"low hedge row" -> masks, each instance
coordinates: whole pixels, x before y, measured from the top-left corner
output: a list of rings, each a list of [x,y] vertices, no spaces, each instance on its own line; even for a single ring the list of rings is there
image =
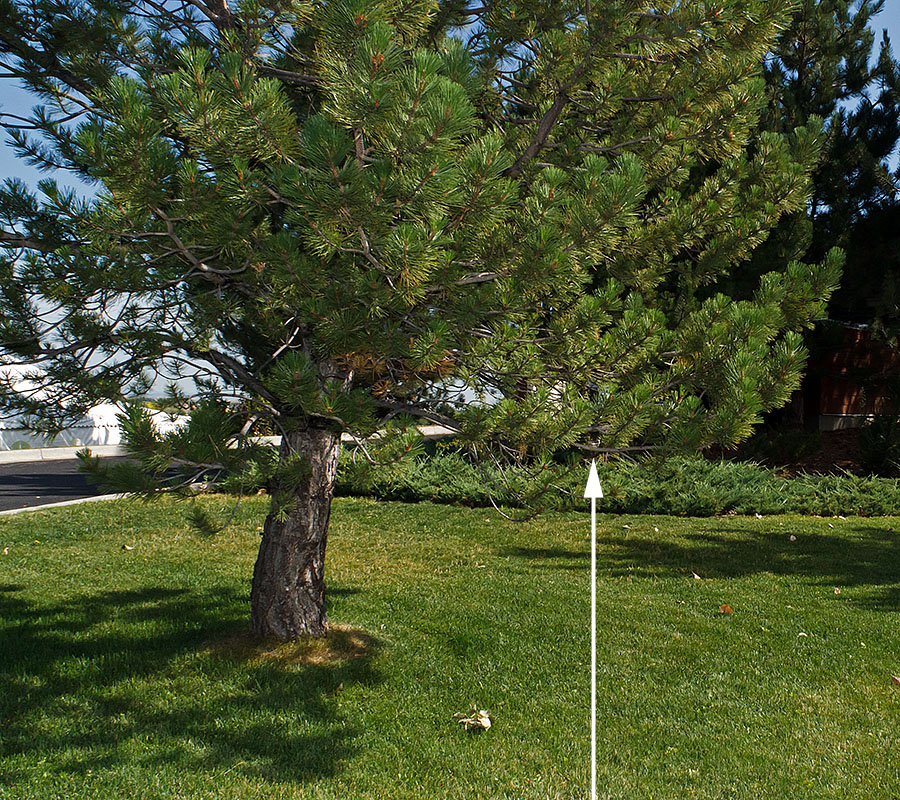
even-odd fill
[[[900,480],[858,476],[804,475],[788,479],[767,468],[755,464],[690,458],[672,458],[660,463],[643,464],[612,462],[597,465],[605,497],[598,504],[603,511],[626,514],[659,514],[689,516],[711,516],[731,512],[746,514],[881,515],[900,514]],[[337,494],[371,496],[382,499],[489,506],[492,496],[497,505],[519,506],[516,493],[504,487],[518,483],[521,476],[472,465],[460,453],[441,451],[400,466],[380,469],[346,454],[339,467]],[[556,510],[586,510],[583,492],[586,470],[578,470],[557,481],[544,498],[545,506]]]

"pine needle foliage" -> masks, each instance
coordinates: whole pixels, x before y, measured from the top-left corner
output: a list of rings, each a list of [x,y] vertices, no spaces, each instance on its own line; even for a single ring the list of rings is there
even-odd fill
[[[363,0],[166,4],[109,0],[0,2],[0,6],[0,55],[6,75],[32,91],[37,105],[29,114],[2,117],[20,158],[51,173],[67,172],[91,188],[79,194],[50,177],[33,189],[9,179],[0,192],[0,358],[40,369],[33,395],[0,391],[2,405],[57,428],[101,398],[127,402],[158,381],[193,378],[206,401],[196,406],[186,429],[161,437],[140,410],[127,411],[123,426],[143,478],[132,469],[119,482],[148,493],[191,483],[198,470],[272,478],[284,493],[307,478],[306,465],[285,450],[278,465],[252,441],[258,430],[288,434],[316,427],[352,434],[372,461],[418,453],[415,423],[445,424],[474,457],[527,464],[538,491],[547,491],[564,447],[595,454],[641,448],[692,451],[712,443],[735,445],[797,386],[805,358],[800,333],[819,317],[839,276],[842,254],[832,250],[815,263],[793,260],[764,274],[741,300],[707,289],[743,267],[781,219],[804,210],[824,135],[822,119],[761,132],[759,118],[767,104],[761,59],[791,19],[788,3],[765,0],[470,3],[463,0]]]

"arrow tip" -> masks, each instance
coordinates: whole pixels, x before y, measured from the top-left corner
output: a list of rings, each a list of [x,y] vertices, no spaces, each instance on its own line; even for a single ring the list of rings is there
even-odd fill
[[[589,474],[584,494],[584,498],[602,498],[603,494],[596,467],[596,462],[592,460]]]

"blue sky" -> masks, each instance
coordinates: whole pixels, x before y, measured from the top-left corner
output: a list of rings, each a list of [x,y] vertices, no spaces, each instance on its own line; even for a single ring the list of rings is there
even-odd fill
[[[9,177],[18,177],[31,185],[43,175],[17,159],[11,149],[6,144],[6,138],[4,134],[0,143],[0,180]],[[886,0],[885,7],[881,14],[873,20],[873,26],[878,34],[875,41],[880,41],[880,30],[886,27],[891,38],[895,55],[900,53],[900,0]],[[0,79],[0,112],[4,111],[25,115],[34,103],[30,95],[16,86],[9,79]],[[56,175],[57,179],[62,183],[66,182],[64,176]],[[896,165],[899,153],[894,154],[894,165]]]
[[[895,55],[900,51],[900,0],[886,0],[884,9],[874,22],[877,30],[887,28],[891,38]]]

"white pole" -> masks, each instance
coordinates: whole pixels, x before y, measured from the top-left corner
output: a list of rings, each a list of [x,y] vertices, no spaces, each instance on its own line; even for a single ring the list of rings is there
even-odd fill
[[[592,461],[584,496],[591,499],[591,678],[591,779],[590,800],[597,800],[596,773],[596,673],[597,665],[596,632],[597,625],[596,614],[597,557],[596,550],[596,498],[602,498],[603,494],[596,468],[596,462]]]
[[[591,514],[592,518],[591,535],[591,792],[590,796],[591,800],[596,800],[597,796],[596,789],[596,497],[591,497]]]

